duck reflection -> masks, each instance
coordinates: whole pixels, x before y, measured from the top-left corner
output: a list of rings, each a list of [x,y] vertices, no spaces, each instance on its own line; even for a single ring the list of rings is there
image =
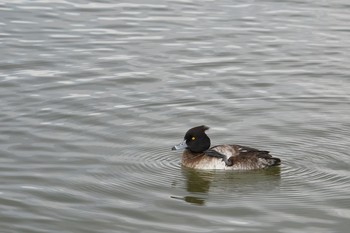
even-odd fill
[[[194,169],[190,169],[185,167],[182,167],[182,173],[186,178],[186,188],[187,192],[194,195],[185,196],[184,199],[186,202],[199,205],[204,205],[206,197],[205,196],[208,192],[212,181],[214,176],[214,172],[206,171],[199,171]]]
[[[261,170],[247,171],[212,171],[198,170],[182,167],[181,170],[182,174],[185,178],[185,186],[187,193],[189,194],[181,198],[175,198],[180,199],[192,204],[200,205],[204,205],[209,196],[210,193],[224,195],[245,195],[245,193],[251,194],[258,191],[270,191],[279,187],[280,179],[280,175],[281,167],[275,167]]]

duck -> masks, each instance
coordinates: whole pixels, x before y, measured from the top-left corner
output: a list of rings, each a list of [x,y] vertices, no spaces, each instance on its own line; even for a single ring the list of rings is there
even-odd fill
[[[224,144],[211,147],[211,140],[205,132],[210,128],[204,125],[190,128],[186,133],[182,142],[172,147],[172,150],[179,150],[184,149],[181,161],[182,166],[195,169],[210,170],[214,170],[218,169],[223,170],[249,170],[264,169],[270,167],[281,165],[281,159],[272,156],[269,151],[256,149],[251,147],[244,146],[233,144]]]

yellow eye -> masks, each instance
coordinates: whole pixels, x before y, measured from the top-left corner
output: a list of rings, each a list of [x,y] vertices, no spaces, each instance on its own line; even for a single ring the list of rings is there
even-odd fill
[[[195,140],[197,138],[193,137],[192,136],[192,140]]]

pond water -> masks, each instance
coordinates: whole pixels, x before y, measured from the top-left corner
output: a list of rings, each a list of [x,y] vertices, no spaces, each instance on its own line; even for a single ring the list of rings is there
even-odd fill
[[[1,53],[0,76],[0,232],[12,233],[69,232],[300,232],[348,232],[350,225],[350,159],[349,154],[350,76],[350,4],[346,0],[328,1],[257,1],[141,0],[137,1],[5,0],[0,3],[0,49]],[[212,144],[235,143],[271,151],[273,155],[282,159],[282,166],[270,169],[244,172],[194,171],[180,166],[181,152],[171,151],[171,147],[180,142],[188,128],[203,124],[208,125]]]

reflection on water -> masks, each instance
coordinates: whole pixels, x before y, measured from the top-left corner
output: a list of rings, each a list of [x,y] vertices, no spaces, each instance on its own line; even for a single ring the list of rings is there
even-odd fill
[[[224,196],[222,198],[223,200],[226,192],[238,193],[244,193],[258,189],[268,192],[277,188],[278,188],[280,179],[280,167],[275,167],[266,169],[249,171],[213,171],[197,170],[184,167],[181,167],[182,173],[186,180],[186,189],[189,194],[182,198],[186,202],[199,205],[204,205],[207,198],[208,192],[213,193],[220,193]],[[180,199],[180,198],[173,197],[173,198]]]

